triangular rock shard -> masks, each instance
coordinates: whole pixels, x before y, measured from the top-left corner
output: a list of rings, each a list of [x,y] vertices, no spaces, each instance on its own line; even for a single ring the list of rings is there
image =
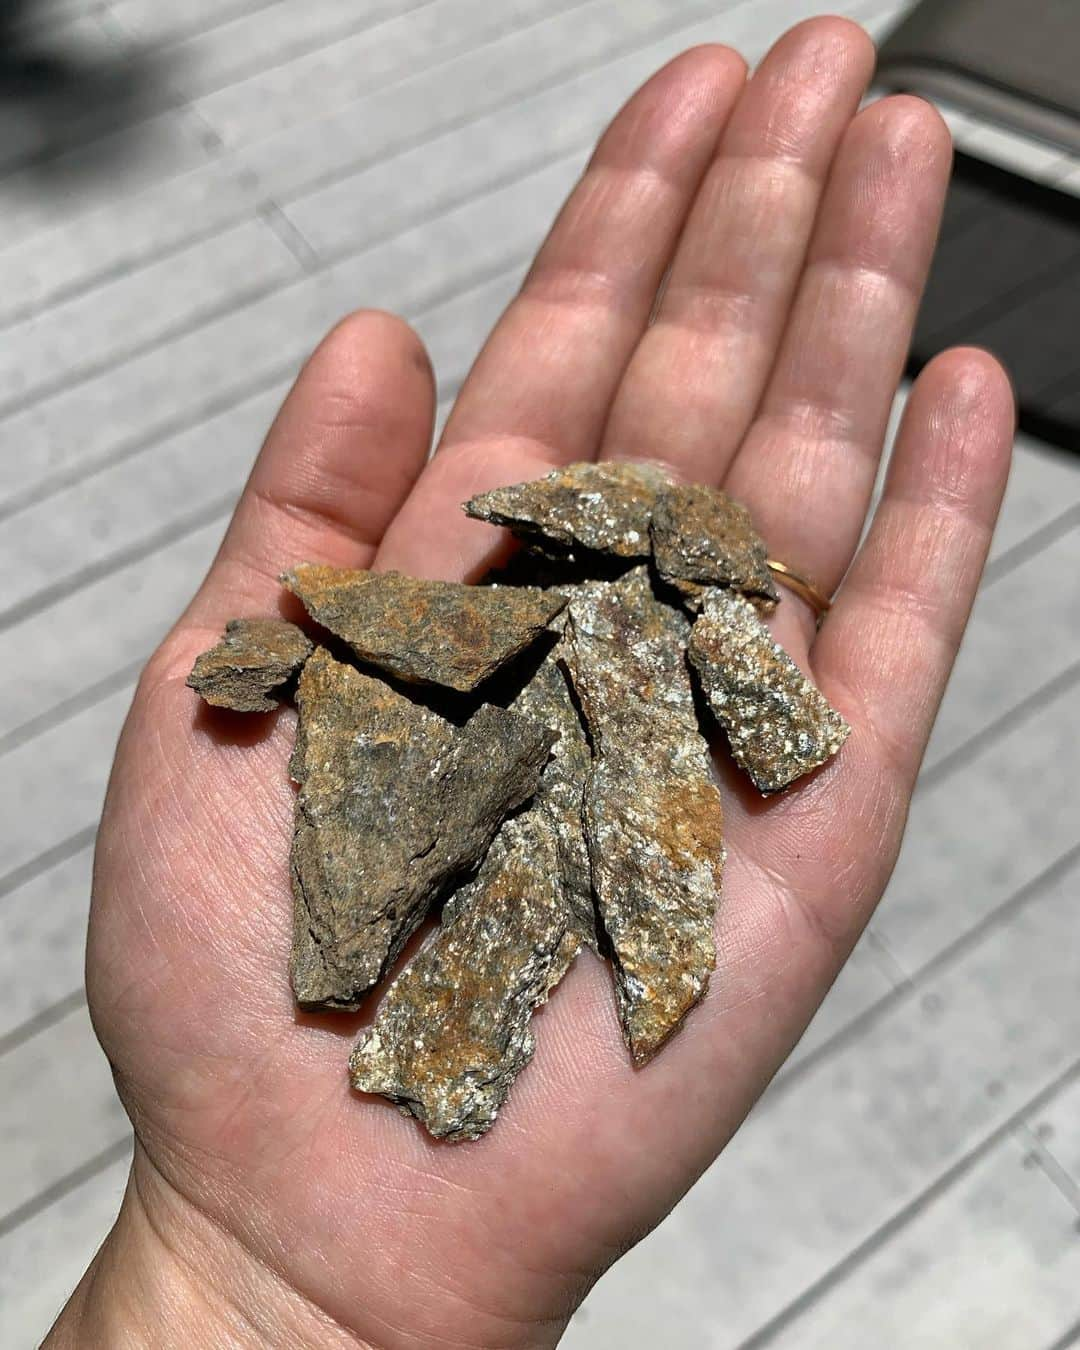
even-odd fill
[[[586,791],[584,819],[595,893],[615,964],[617,1001],[625,1035],[635,1061],[644,1062],[656,1052],[705,993],[715,961],[713,926],[724,861],[721,799],[712,778],[709,750],[699,731],[684,650],[688,625],[682,615],[642,593],[640,586],[621,589],[618,582],[603,592],[588,594],[571,602],[566,632],[566,660],[593,743],[594,761]]]
[[[779,791],[833,756],[845,741],[851,729],[774,639],[753,606],[736,593],[719,590],[710,593],[693,628],[688,653],[711,709],[726,732],[734,758],[764,795]]]
[[[529,1024],[532,1014],[569,967],[581,944],[561,894],[556,841],[543,815],[533,809],[504,823],[476,879],[458,891],[446,906],[440,930],[398,978],[381,1001],[373,1027],[361,1034],[349,1063],[354,1088],[384,1095],[424,1123],[432,1135],[454,1141],[476,1139],[490,1128],[517,1075],[531,1060],[536,1042]]]
[[[598,946],[596,915],[582,817],[585,787],[593,757],[560,660],[560,649],[556,646],[510,706],[512,710],[559,733],[528,814],[542,817],[555,841],[555,865],[576,932],[594,949]]]
[[[243,712],[267,712],[279,707],[280,698],[274,696],[295,677],[313,650],[313,644],[297,626],[282,620],[234,619],[228,622],[222,640],[214,647],[198,657],[187,682],[209,705]]]
[[[650,554],[649,522],[656,493],[672,480],[662,469],[648,464],[613,461],[601,463],[574,463],[535,481],[497,489],[473,498],[463,507],[469,516],[507,527],[532,546],[559,554],[581,549],[628,558],[644,558]]]
[[[505,710],[485,704],[461,729],[319,648],[304,668],[297,695],[300,718],[291,771],[300,786],[292,854],[294,938],[291,972],[296,999],[305,1007],[355,1008],[398,955],[407,939],[454,879],[479,864],[504,818],[533,794],[555,738],[545,727]]]
[[[693,583],[731,588],[770,604],[777,602],[778,592],[767,562],[767,547],[755,531],[748,510],[718,489],[700,485],[672,485],[658,494],[651,522],[653,553],[658,574],[672,584]]]
[[[349,645],[361,661],[406,681],[437,685],[460,691],[471,691],[545,634],[548,624],[565,606],[565,598],[553,591],[499,586],[476,586],[416,579],[394,572],[380,573],[301,564],[281,578],[319,624]]]

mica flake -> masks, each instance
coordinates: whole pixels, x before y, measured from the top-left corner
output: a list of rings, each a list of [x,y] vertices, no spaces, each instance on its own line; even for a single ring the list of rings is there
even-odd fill
[[[731,591],[715,590],[705,599],[689,643],[689,655],[710,708],[726,733],[734,758],[764,795],[779,791],[838,753],[851,729],[774,639],[751,603]]]
[[[361,661],[408,682],[430,684],[464,692],[470,692],[544,635],[550,622],[566,604],[559,593],[521,587],[479,586],[416,579],[394,572],[382,573],[300,564],[281,578],[300,600],[314,620],[349,645]]]
[[[557,842],[545,814],[533,809],[504,823],[476,879],[457,892],[445,907],[441,927],[381,1000],[374,1024],[360,1035],[349,1064],[353,1087],[390,1098],[403,1112],[419,1119],[434,1137],[457,1141],[476,1139],[491,1127],[515,1080],[534,1055],[535,1038],[529,1024],[533,1012],[563,976],[581,945],[559,883]]]
[[[666,472],[654,465],[622,461],[574,463],[557,470],[540,479],[486,492],[465,503],[464,509],[471,517],[509,528],[532,547],[560,554],[580,549],[627,558],[647,558],[651,548],[649,528],[653,504],[658,491],[672,480]]]
[[[355,1008],[385,972],[433,904],[455,879],[479,864],[504,818],[534,793],[555,735],[528,718],[485,704],[460,728],[318,648],[306,665],[298,688],[299,726],[290,772],[300,786],[291,864],[294,900],[294,939],[291,973],[296,998],[303,1007]]]
[[[313,650],[313,644],[298,627],[284,620],[234,619],[227,624],[222,640],[197,658],[187,683],[211,706],[242,712],[269,712],[279,707],[279,693],[296,675]]]
[[[647,595],[636,578],[629,587],[615,585],[572,599],[568,612],[565,659],[593,741],[594,759],[586,790],[584,819],[595,893],[615,968],[617,1000],[625,1037],[636,1062],[645,1062],[657,1051],[706,992],[715,957],[713,929],[724,860],[722,803],[712,777],[708,748],[699,731],[684,651],[688,624],[683,616]]]

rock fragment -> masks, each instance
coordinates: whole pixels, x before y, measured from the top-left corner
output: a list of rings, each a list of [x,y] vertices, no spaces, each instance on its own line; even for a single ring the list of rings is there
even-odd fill
[[[659,575],[682,591],[688,582],[687,594],[692,598],[698,585],[729,587],[773,606],[778,599],[776,586],[767,564],[767,548],[755,531],[748,510],[718,489],[702,485],[671,485],[658,494],[651,520],[653,554]]]
[[[347,643],[362,661],[406,681],[437,685],[460,691],[471,691],[544,634],[549,623],[565,605],[565,599],[556,592],[514,587],[468,585],[415,579],[395,572],[381,573],[301,564],[281,578],[319,624]]]
[[[583,940],[595,949],[598,943],[590,868],[582,817],[585,787],[593,756],[560,661],[560,651],[557,646],[546,658],[510,706],[511,710],[528,717],[559,734],[529,811],[543,818],[555,840],[554,863],[574,927]]]
[[[727,734],[733,756],[763,794],[777,792],[837,753],[851,729],[773,638],[751,603],[731,591],[715,590],[707,596],[690,638],[689,655],[709,705]]]
[[[649,464],[614,461],[599,463],[574,463],[535,481],[497,489],[473,498],[463,507],[469,516],[507,527],[533,547],[559,554],[581,549],[628,558],[648,557],[650,551],[649,524],[656,493],[672,480],[662,469]]]
[[[684,651],[688,625],[684,616],[653,599],[634,583],[576,597],[568,607],[566,660],[592,740],[594,759],[586,790],[584,820],[596,897],[615,966],[617,1002],[627,1042],[636,1061],[644,1062],[658,1050],[705,992],[715,961],[713,926],[723,867],[722,810],[705,741],[699,731]]]
[[[514,713],[485,704],[461,729],[319,648],[305,666],[296,695],[301,718],[290,772],[300,785],[291,863],[294,900],[294,939],[291,973],[296,999],[304,1007],[355,1008],[398,955],[404,943],[449,884],[482,860],[504,817],[533,794],[554,741],[553,733]]]
[[[296,675],[313,650],[313,644],[297,626],[283,620],[233,619],[227,623],[222,641],[198,657],[187,682],[209,705],[241,712],[267,712],[279,707],[280,698],[274,696]]]
[[[349,1063],[353,1087],[385,1096],[422,1121],[433,1136],[456,1141],[478,1138],[490,1128],[513,1083],[534,1054],[535,1038],[529,1024],[532,1014],[569,967],[580,946],[560,885],[556,841],[545,815],[533,808],[503,824],[476,879],[457,892],[446,906],[440,929],[390,988],[380,1004],[374,1024],[360,1036]]]

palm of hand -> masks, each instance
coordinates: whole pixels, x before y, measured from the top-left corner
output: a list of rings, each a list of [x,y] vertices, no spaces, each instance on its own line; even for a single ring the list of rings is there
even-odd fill
[[[1007,468],[1011,402],[1002,375],[986,356],[952,352],[926,371],[913,395],[882,508],[820,636],[798,600],[782,604],[776,632],[855,728],[839,760],[792,792],[763,804],[727,775],[727,870],[712,991],[682,1032],[644,1072],[632,1069],[617,1027],[608,974],[586,953],[537,1020],[539,1049],[492,1133],[475,1146],[437,1145],[386,1107],[349,1091],[345,1066],[358,1018],[297,1015],[288,986],[291,710],[241,724],[200,711],[183,678],[229,616],[276,612],[278,570],[298,559],[472,578],[497,544],[492,530],[462,518],[457,504],[478,490],[542,473],[555,461],[616,454],[663,459],[685,477],[721,483],[750,506],[775,555],[835,588],[855,550],[947,178],[947,137],[928,107],[896,98],[853,116],[873,59],[866,38],[842,21],[806,24],[785,37],[744,92],[739,61],[718,47],[689,53],[652,80],[617,120],[462,393],[439,455],[421,474],[433,403],[429,374],[412,335],[386,316],[357,315],[315,355],[274,426],[213,573],[146,673],[118,754],[99,848],[88,974],[93,1013],[141,1142],[137,1171],[147,1204],[205,1216],[321,1313],[376,1344],[548,1344],[596,1274],[667,1209],[723,1146],[802,1031],[879,898],[896,855],[913,778],[976,584]],[[653,297],[678,246],[656,323],[646,328]]]

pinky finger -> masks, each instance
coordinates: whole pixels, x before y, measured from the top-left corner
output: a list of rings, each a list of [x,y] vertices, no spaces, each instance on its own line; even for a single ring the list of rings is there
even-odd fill
[[[981,350],[958,348],[942,354],[923,371],[912,390],[883,493],[869,533],[842,586],[833,609],[814,644],[811,659],[817,679],[872,739],[872,751],[905,790],[913,785],[977,591],[1008,476],[1015,422],[1013,394],[1006,374],[994,358]]]

